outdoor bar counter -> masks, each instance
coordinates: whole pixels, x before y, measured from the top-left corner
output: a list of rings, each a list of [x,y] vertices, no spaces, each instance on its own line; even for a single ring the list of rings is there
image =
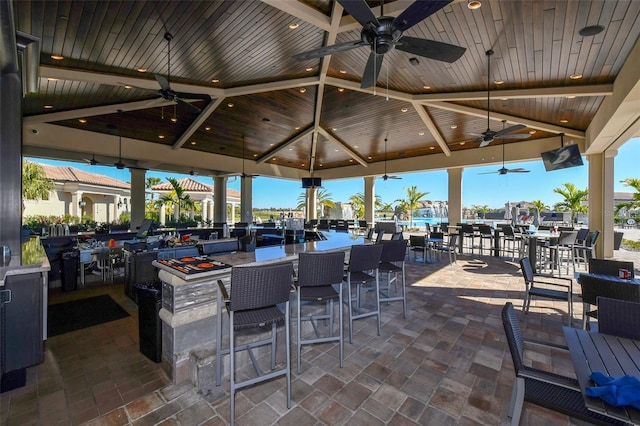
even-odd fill
[[[296,262],[299,254],[305,252],[332,251],[336,250],[347,251],[352,245],[365,244],[365,237],[345,232],[323,231],[321,237],[327,239],[310,242],[256,248],[255,251],[212,255],[191,260],[196,260],[187,266],[180,259],[163,261],[157,260],[152,263],[160,270],[158,275],[162,283],[162,307],[159,315],[162,322],[162,366],[175,384],[189,379],[200,388],[203,380],[210,382],[202,376],[213,373],[212,361],[215,354],[215,329],[217,310],[217,281],[221,280],[229,285],[231,267],[240,265],[277,263],[287,261]],[[213,269],[200,272],[198,265],[209,264]],[[208,373],[200,371],[204,368],[211,369]]]

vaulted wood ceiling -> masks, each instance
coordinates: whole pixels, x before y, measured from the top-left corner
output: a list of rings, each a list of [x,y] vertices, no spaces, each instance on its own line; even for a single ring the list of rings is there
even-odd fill
[[[526,141],[495,140],[492,145],[509,143],[518,148],[513,158],[532,158],[532,153],[559,146],[558,132],[580,144],[604,101],[614,93],[614,82],[630,57],[640,34],[640,1],[538,1],[484,0],[480,9],[469,10],[466,1],[456,0],[407,31],[405,35],[456,44],[468,50],[453,64],[418,57],[413,65],[409,60],[415,56],[396,49],[386,53],[377,88],[361,89],[359,84],[370,50],[366,46],[318,59],[296,61],[292,55],[336,43],[359,40],[361,26],[333,0],[193,1],[46,1],[14,1],[16,29],[40,39],[39,89],[24,97],[25,154],[79,160],[93,157],[105,163],[116,162],[121,133],[123,162],[131,166],[183,172],[192,168],[210,175],[234,175],[246,171],[291,178],[313,173],[329,178],[380,174],[386,157],[396,172],[443,167],[468,150],[464,163],[485,161],[483,150],[470,134],[487,130],[487,80],[491,90],[489,128],[498,131],[505,125],[523,124],[527,127],[517,133],[532,134]],[[158,85],[153,74],[167,75],[167,32],[171,33],[171,87],[177,91],[211,95],[212,100],[192,103],[203,111],[198,114],[179,104],[156,102]],[[384,1],[384,15],[399,16],[413,1]],[[605,30],[595,36],[580,36],[581,27],[600,24]],[[495,50],[488,79],[486,50]],[[380,2],[368,1],[375,15],[380,17]]]

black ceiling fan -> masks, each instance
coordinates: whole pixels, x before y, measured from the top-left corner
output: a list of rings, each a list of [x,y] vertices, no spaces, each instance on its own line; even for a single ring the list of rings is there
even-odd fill
[[[118,161],[114,165],[117,169],[121,170],[125,168],[126,166],[122,161],[122,120],[123,110],[119,109],[118,111],[119,115],[119,148],[119,152]]]
[[[452,0],[417,1],[413,3],[396,18],[384,16],[384,2],[381,2],[381,16],[376,18],[365,0],[338,0],[345,10],[362,25],[360,41],[351,41],[320,48],[294,55],[294,59],[303,60],[312,59],[364,46],[370,46],[371,52],[362,79],[361,88],[375,86],[379,75],[384,55],[395,47],[399,50],[426,58],[452,63],[461,57],[467,49],[462,47],[432,40],[403,36],[403,32],[422,21],[449,4]]]
[[[494,174],[496,173],[500,175],[504,175],[510,173],[528,173],[531,171],[521,168],[507,169],[505,166],[505,144],[502,140],[502,167],[496,171],[492,172],[479,173],[482,174]],[[506,120],[502,120],[503,126],[503,131],[505,128]],[[501,137],[504,138],[504,136]]]
[[[94,166],[102,164],[102,163],[95,159],[95,154],[92,154],[92,155],[91,159],[85,159],[83,160],[89,164],[89,165]]]
[[[259,175],[254,175],[246,174],[245,171],[245,147],[246,143],[244,135],[242,138],[242,172],[241,177],[246,178],[246,177],[250,178],[254,178],[258,176]]]
[[[195,100],[210,101],[211,99],[209,95],[205,94],[188,93],[182,92],[177,92],[171,89],[170,84],[171,60],[171,42],[174,36],[168,32],[164,34],[164,38],[167,42],[167,78],[159,74],[153,74],[160,87],[160,89],[156,91],[160,96],[157,101],[165,100],[183,105],[188,108],[193,112],[200,113],[200,109],[190,103],[185,101],[185,99]],[[149,89],[132,86],[139,89],[148,90]]]
[[[490,76],[490,59],[494,52],[492,49],[486,51],[487,59],[487,130],[482,133],[465,132],[468,134],[477,137],[470,142],[480,142],[479,147],[485,147],[495,140],[495,138],[512,139],[526,139],[531,135],[527,134],[509,134],[527,127],[520,124],[511,126],[507,128],[504,128],[504,119],[503,122],[503,129],[497,132],[490,129],[490,89],[491,85]]]
[[[385,136],[384,143],[384,174],[382,177],[383,180],[386,181],[389,179],[401,179],[403,178],[393,175],[388,175],[387,172],[387,139]]]

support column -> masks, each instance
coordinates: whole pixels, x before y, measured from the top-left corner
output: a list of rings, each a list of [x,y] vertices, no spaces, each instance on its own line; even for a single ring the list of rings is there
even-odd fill
[[[613,257],[613,246],[614,236],[613,232],[614,216],[614,159],[617,154],[617,150],[611,150],[603,153],[588,155],[589,171],[588,183],[589,187],[588,206],[589,230],[600,230],[600,236],[596,246],[596,257],[601,258],[609,258]]]
[[[316,219],[318,218],[317,213],[317,187],[307,188],[306,192],[307,204],[306,202],[307,211],[305,216],[307,220]]]
[[[214,197],[213,210],[214,208],[213,220],[214,222],[223,223],[227,223],[227,177],[214,177]],[[233,214],[233,204],[232,206],[232,216]]]
[[[364,218],[367,222],[368,226],[371,227],[375,226],[375,176],[368,176],[364,178],[364,214]]]
[[[130,230],[135,231],[140,227],[145,217],[145,207],[146,199],[145,195],[146,183],[146,169],[130,168],[131,182],[131,191],[129,201],[131,214],[130,225]]]
[[[201,201],[201,211],[202,223],[206,223],[207,219],[208,221],[208,215],[207,217],[208,211],[208,205],[209,201],[206,199],[205,199]]]
[[[463,167],[447,168],[448,176],[448,222],[453,225],[462,221],[462,181]]]
[[[250,224],[253,222],[252,215],[252,184],[253,178],[249,177],[241,177],[241,202],[240,221]]]
[[[160,207],[159,218],[160,223],[163,227],[166,223],[166,204],[162,204]]]
[[[118,218],[118,206],[117,204],[119,200],[119,196],[115,194],[112,198],[112,206],[110,210],[108,210],[108,215],[112,215],[112,219],[111,217],[107,222],[108,223],[115,222]]]
[[[72,193],[72,194],[70,214],[73,216],[80,217],[81,219],[83,207],[80,204],[83,198],[83,192],[79,191],[76,191]]]

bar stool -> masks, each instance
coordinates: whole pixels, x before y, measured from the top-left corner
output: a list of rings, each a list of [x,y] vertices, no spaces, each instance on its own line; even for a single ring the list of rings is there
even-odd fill
[[[234,425],[235,415],[235,393],[239,389],[281,376],[286,375],[287,409],[291,404],[290,339],[290,324],[289,301],[293,272],[293,264],[288,262],[271,265],[247,266],[233,267],[231,273],[231,293],[230,297],[222,281],[218,281],[219,291],[229,315],[229,348],[222,348],[222,323],[221,312],[218,313],[216,340],[216,385],[220,385],[222,370],[222,357],[230,354],[230,423]],[[236,383],[235,354],[245,349],[248,353],[257,376]],[[286,360],[284,368],[276,370],[276,325],[284,321],[285,328],[285,341]],[[271,369],[267,372],[262,371],[251,349],[271,344]],[[236,346],[235,341],[236,333],[240,332],[245,338],[248,330],[255,329],[258,335],[264,333],[264,327],[271,325],[271,336]],[[277,305],[285,303],[284,314]]]
[[[319,252],[317,253],[300,253],[298,263],[298,276],[296,288],[297,304],[297,360],[297,373],[301,373],[301,346],[307,344],[321,343],[339,341],[340,367],[343,367],[343,324],[342,301],[342,288],[345,252]],[[325,314],[310,314],[303,317],[302,310],[302,305],[313,305],[320,303],[324,304]],[[301,331],[303,321],[311,322],[316,338],[303,339]],[[334,336],[334,302],[337,298],[338,302],[338,336]],[[322,320],[327,320],[328,330],[328,336],[321,337],[317,324]],[[338,285],[338,291],[334,290],[334,285]]]
[[[387,286],[386,290],[380,290],[380,302],[402,301],[403,305],[403,316],[406,320],[406,303],[405,280],[405,261],[407,244],[407,240],[392,240],[383,242],[379,268],[379,272],[386,275],[386,282]],[[398,273],[402,278],[399,293],[396,289],[397,295],[392,295],[391,290],[391,283],[398,283]]]
[[[371,245],[355,245],[351,247],[348,266],[347,264],[346,277],[348,297],[347,298],[349,323],[349,342],[352,343],[353,331],[353,321],[356,320],[373,316],[377,317],[377,329],[378,337],[380,334],[381,323],[380,312],[379,279],[378,273],[380,260],[383,248],[383,244],[375,244]],[[373,292],[375,299],[375,307],[365,311],[361,298],[361,291],[365,285],[371,285],[372,283],[375,287]],[[351,290],[352,286],[356,287],[355,295],[352,296]]]

